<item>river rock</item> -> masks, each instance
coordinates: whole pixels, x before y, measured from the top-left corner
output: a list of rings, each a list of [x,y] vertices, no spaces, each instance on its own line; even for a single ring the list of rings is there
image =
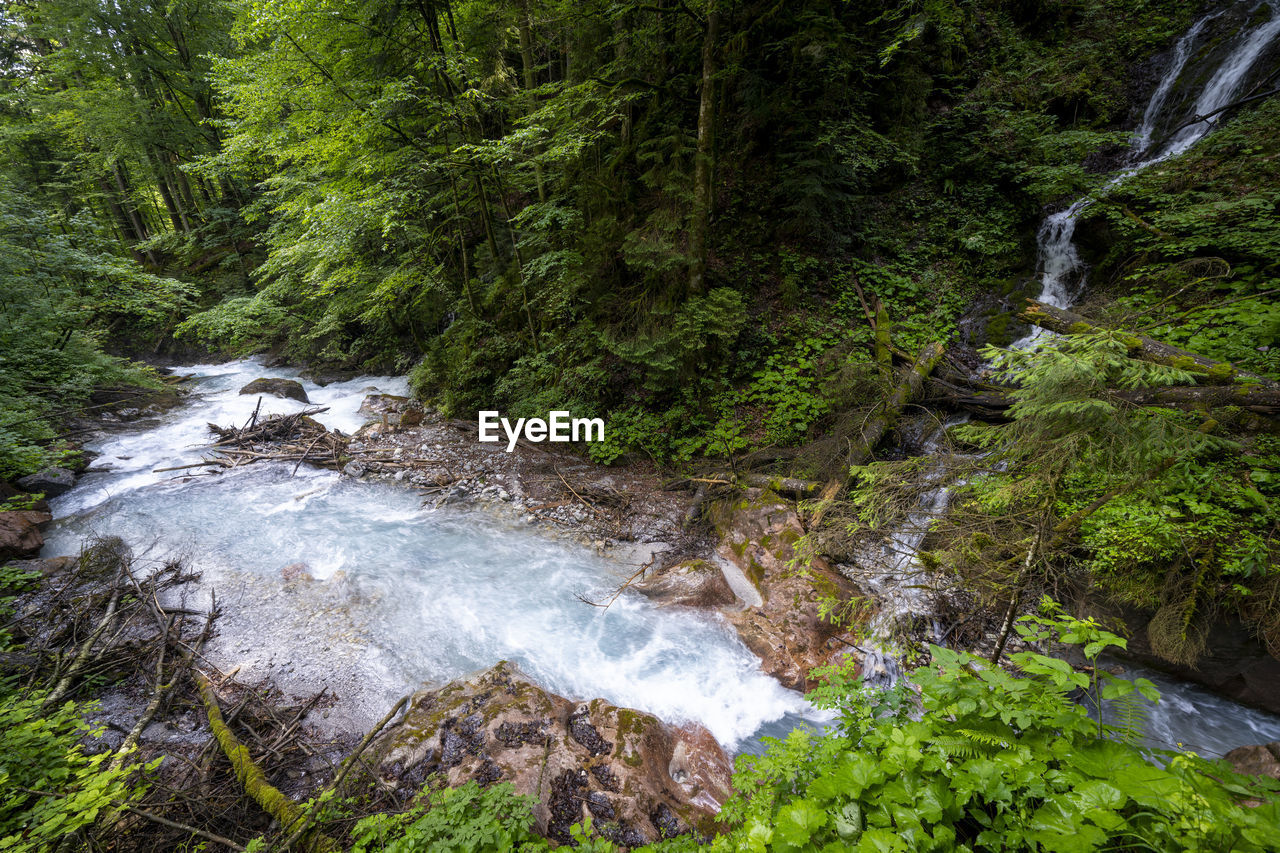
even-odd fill
[[[631,583],[632,589],[661,604],[701,607],[717,607],[733,605],[737,599],[719,568],[706,560],[690,560],[652,574],[640,581]]]
[[[15,559],[27,559],[36,557],[43,546],[43,537],[39,526],[52,521],[49,513],[26,510],[0,512],[0,562]]]
[[[1280,780],[1280,741],[1263,744],[1245,746],[1229,751],[1225,758],[1237,772],[1247,775],[1267,776]]]
[[[29,492],[41,492],[48,498],[56,497],[70,490],[75,485],[76,475],[72,471],[65,468],[55,467],[19,479],[17,483],[20,487]]]
[[[388,425],[398,427],[412,427],[422,423],[424,416],[422,404],[405,396],[385,394],[371,394],[364,398],[358,412],[367,416],[375,417]]]
[[[753,489],[737,501],[722,501],[712,506],[709,515],[721,539],[716,553],[739,568],[759,593],[761,604],[725,613],[743,641],[762,661],[763,669],[791,689],[806,690],[813,686],[807,675],[812,668],[832,663],[837,657],[847,653],[849,642],[841,642],[842,630],[819,616],[819,602],[824,598],[850,599],[857,591],[849,580],[832,569],[822,558],[814,558],[805,572],[792,571],[788,562],[795,556],[793,545],[805,532],[791,504],[772,492]]]
[[[373,766],[382,780],[399,788],[417,789],[429,775],[440,773],[451,787],[474,779],[483,785],[509,781],[518,793],[533,797],[538,831],[561,843],[570,843],[569,828],[591,814],[596,832],[624,846],[634,847],[686,831],[712,833],[720,807],[730,794],[731,762],[708,731],[694,724],[673,728],[649,714],[612,705],[600,699],[580,704],[542,690],[515,666],[505,661],[479,673],[415,695],[403,720],[383,734],[372,747]]]
[[[257,378],[244,386],[239,391],[240,395],[268,394],[283,398],[292,399],[304,403],[310,402],[303,386],[295,380],[280,378]]]
[[[306,581],[310,581],[314,579],[307,562],[295,562],[287,565],[282,568],[280,573],[283,580],[288,581],[293,581],[297,580]]]

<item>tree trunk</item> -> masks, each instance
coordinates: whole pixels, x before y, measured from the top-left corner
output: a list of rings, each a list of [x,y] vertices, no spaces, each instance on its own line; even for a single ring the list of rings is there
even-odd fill
[[[1139,406],[1173,408],[1191,411],[1228,406],[1239,406],[1255,413],[1266,415],[1280,414],[1280,388],[1256,384],[1193,386],[1170,386],[1141,389],[1108,389],[1106,394],[1113,399]],[[990,391],[974,392],[933,378],[927,385],[927,399],[972,410],[979,410],[979,414],[1001,417],[1007,408],[1013,404],[1009,391]]]
[[[518,280],[522,298],[523,309],[532,338],[532,344],[535,355],[540,351],[540,343],[538,330],[531,312],[530,296],[526,279],[522,254],[519,247],[518,235],[516,231],[511,210],[507,202],[500,176],[495,165],[492,170],[497,187],[499,199],[505,217],[513,252],[513,259],[516,266]]]
[[[901,381],[889,398],[883,402],[878,412],[865,421],[860,435],[851,440],[851,445],[840,473],[826,485],[820,496],[818,505],[807,526],[811,530],[816,529],[833,501],[852,479],[850,469],[864,462],[896,421],[904,408],[921,394],[926,380],[946,350],[941,342],[933,342],[923,348],[912,365],[906,369]]]
[[[133,254],[136,260],[140,262],[144,259],[134,246],[141,241],[134,228],[132,220],[127,214],[123,205],[118,197],[116,189],[108,183],[105,177],[99,179],[98,184],[106,203],[114,217],[121,240]]]
[[[155,178],[157,187],[160,193],[174,231],[181,233],[189,233],[189,227],[187,227],[177,201],[174,187],[170,180],[170,175],[159,155],[152,150],[148,150],[148,156]]]
[[[875,301],[874,348],[875,359],[880,366],[886,369],[892,369],[892,346],[891,323],[887,309],[878,296]]]
[[[518,24],[523,81],[526,103],[525,107],[526,115],[531,114],[535,108],[535,102],[533,91],[535,87],[534,70],[534,60],[532,44],[532,27],[528,0],[518,0],[519,19]],[[535,158],[534,169],[539,202],[546,202],[546,194],[541,164]],[[535,155],[539,152],[535,148]]]
[[[1242,379],[1267,385],[1273,388],[1280,388],[1280,383],[1238,369],[1229,363],[1221,362],[1165,344],[1143,335],[1120,330],[1126,341],[1131,357],[1179,368],[1195,374],[1201,383],[1228,384]],[[1027,308],[1017,316],[1024,321],[1061,334],[1079,334],[1109,329],[1070,311],[1029,299]]]
[[[689,267],[688,290],[691,295],[702,294],[705,289],[706,258],[711,202],[711,181],[714,135],[714,85],[716,46],[719,22],[719,6],[713,1],[708,11],[702,53],[702,71],[698,125],[697,149],[695,161],[693,208],[689,242],[690,263]]]

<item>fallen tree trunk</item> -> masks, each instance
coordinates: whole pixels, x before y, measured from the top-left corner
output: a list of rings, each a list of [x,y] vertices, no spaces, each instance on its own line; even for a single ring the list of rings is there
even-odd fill
[[[1280,388],[1259,384],[1235,384],[1237,385],[1170,386],[1142,389],[1110,389],[1105,393],[1112,399],[1146,407],[1176,408],[1189,411],[1228,406],[1237,406],[1256,413],[1269,416],[1280,414]],[[991,391],[971,392],[951,384],[931,379],[927,386],[926,399],[931,402],[940,402],[977,411],[980,415],[999,416],[1014,402],[1009,391]]]
[[[1180,349],[1140,334],[1119,330],[1124,337],[1131,356],[1141,359],[1178,368],[1195,374],[1201,383],[1228,384],[1241,380],[1260,384],[1280,390],[1280,383],[1240,370],[1229,363],[1216,361],[1201,355]],[[1018,314],[1019,319],[1060,334],[1079,334],[1097,331],[1113,331],[1078,314],[1041,302],[1029,299],[1027,308]]]
[[[706,485],[728,485],[766,489],[782,494],[789,494],[799,497],[810,497],[820,492],[824,485],[820,482],[785,476],[748,473],[734,473],[721,471],[700,476],[674,480],[664,483],[663,489],[669,491],[693,487],[701,492]]]
[[[842,469],[822,490],[817,507],[808,523],[808,529],[816,529],[833,501],[852,479],[851,469],[866,460],[872,451],[893,425],[906,405],[921,395],[925,381],[940,360],[945,349],[941,342],[933,342],[923,348],[912,365],[906,369],[901,381],[889,397],[865,422],[859,435],[852,439]]]
[[[210,728],[216,741],[231,764],[236,777],[246,794],[268,814],[277,821],[286,832],[297,828],[305,818],[305,814],[295,802],[270,783],[262,769],[253,761],[246,746],[240,741],[225,723],[211,681],[198,671],[195,676]],[[303,846],[323,851],[334,851],[338,846],[324,835],[313,839],[313,843]]]

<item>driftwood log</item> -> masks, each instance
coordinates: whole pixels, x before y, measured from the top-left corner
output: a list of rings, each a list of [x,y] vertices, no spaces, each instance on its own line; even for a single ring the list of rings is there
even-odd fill
[[[866,460],[877,445],[892,427],[906,406],[921,396],[926,381],[946,350],[941,342],[933,342],[924,347],[910,366],[903,372],[900,382],[893,392],[864,423],[859,434],[849,437],[849,450],[839,472],[822,490],[815,510],[808,523],[809,530],[816,529],[833,501],[852,479],[851,469]]]
[[[196,680],[210,728],[217,743],[231,764],[236,777],[247,795],[284,828],[291,831],[303,825],[306,815],[296,803],[268,781],[265,773],[251,758],[248,749],[229,728],[224,720],[212,683],[204,674],[196,672]],[[322,835],[316,835],[303,848],[324,851],[338,850],[336,843]]]

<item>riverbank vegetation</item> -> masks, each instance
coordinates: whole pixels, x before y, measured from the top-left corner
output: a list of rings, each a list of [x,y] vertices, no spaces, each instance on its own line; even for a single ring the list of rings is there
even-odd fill
[[[704,501],[751,482],[791,483],[808,529],[802,554],[840,559],[912,512],[940,477],[954,488],[947,514],[933,525],[919,558],[1005,617],[991,663],[937,647],[908,690],[873,698],[836,670],[816,697],[842,720],[827,736],[800,733],[740,766],[722,849],[1035,849],[1052,836],[1083,849],[1274,849],[1275,802],[1259,785],[1185,755],[1148,762],[1120,731],[1103,731],[1069,698],[1076,689],[1121,691],[1120,681],[1087,679],[1030,650],[1004,656],[1007,642],[1052,631],[1097,652],[1120,641],[1094,624],[1049,614],[1038,624],[1017,621],[1041,594],[1138,610],[1148,644],[1169,664],[1195,666],[1216,623],[1239,620],[1274,657],[1280,648],[1280,444],[1274,422],[1280,410],[1280,110],[1274,70],[1263,69],[1197,147],[1109,187],[1169,49],[1196,11],[1174,0],[914,1],[888,5],[750,0],[354,0],[113,2],[61,0],[4,7],[0,53],[0,481],[75,462],[68,419],[93,409],[104,387],[160,385],[141,362],[257,354],[326,371],[409,372],[416,394],[453,418],[495,408],[514,419],[561,409],[607,420],[606,440],[581,449],[603,465],[647,460],[672,471]],[[1,629],[0,724],[17,757],[1,766],[0,847],[111,849],[122,802],[143,796],[145,776],[83,749],[83,711],[37,668]],[[524,807],[501,787],[436,791],[404,814],[344,814],[332,793],[306,817],[354,850],[539,848]],[[1035,232],[1046,211],[1093,192],[1076,241],[1090,266],[1089,290],[1073,315],[1023,303],[1038,292]],[[918,450],[944,423],[951,460],[944,475]],[[1002,350],[1032,324],[1062,333],[1034,350]],[[271,849],[299,831],[288,828],[231,845]],[[1235,27],[1266,18],[1270,5],[1233,11]],[[6,595],[33,580],[4,568]],[[27,509],[40,495],[17,495],[3,509]],[[583,848],[610,849],[584,830]]]

